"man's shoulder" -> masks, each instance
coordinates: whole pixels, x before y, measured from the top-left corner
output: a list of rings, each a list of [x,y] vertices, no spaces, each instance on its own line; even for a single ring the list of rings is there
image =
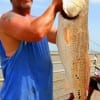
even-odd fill
[[[11,11],[9,11],[1,15],[0,19],[3,20],[11,18],[13,16],[19,16],[23,17],[21,15],[17,14],[18,13]]]
[[[7,15],[11,12],[7,12],[3,13],[0,17],[0,19],[5,18],[3,17]]]
[[[3,13],[0,17],[0,24],[4,21],[9,14],[11,12],[5,12],[7,13]]]
[[[9,12],[5,12],[7,13],[3,13],[0,17],[0,31],[2,27],[2,25],[5,19]]]

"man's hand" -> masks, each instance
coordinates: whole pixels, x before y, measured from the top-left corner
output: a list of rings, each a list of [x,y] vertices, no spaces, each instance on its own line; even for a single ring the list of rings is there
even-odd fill
[[[55,7],[56,12],[63,10],[62,9],[62,0],[52,0],[52,5],[56,6]]]

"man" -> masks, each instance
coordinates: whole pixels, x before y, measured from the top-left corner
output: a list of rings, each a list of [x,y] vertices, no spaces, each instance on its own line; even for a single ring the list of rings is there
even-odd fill
[[[62,1],[60,0],[53,0],[49,7],[47,9],[41,16],[37,17],[33,17],[30,15],[31,11],[31,7],[33,2],[33,0],[11,0],[12,6],[12,10],[3,14],[0,19],[0,51],[1,63],[3,72],[4,80],[2,88],[0,94],[0,100],[53,100],[52,85],[52,67],[48,46],[48,41],[55,43],[56,41],[56,29],[52,27],[57,12],[61,11],[62,5]]]

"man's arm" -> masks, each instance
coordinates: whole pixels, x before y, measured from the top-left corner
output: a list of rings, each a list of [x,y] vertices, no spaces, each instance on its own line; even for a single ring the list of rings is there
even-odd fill
[[[26,18],[28,17],[24,17],[17,14],[13,12],[10,12],[2,16],[1,20],[0,21],[0,30],[2,29],[4,32],[5,33],[10,36],[16,38],[18,40],[34,41],[38,41],[42,39],[50,30],[52,26],[57,12],[60,11],[61,7],[61,0],[57,1],[59,0],[53,0],[52,4],[51,4],[45,12],[40,16],[36,18],[31,21],[28,21],[30,20]]]
[[[55,44],[56,42],[57,29],[54,27],[53,26],[47,35],[48,41]]]

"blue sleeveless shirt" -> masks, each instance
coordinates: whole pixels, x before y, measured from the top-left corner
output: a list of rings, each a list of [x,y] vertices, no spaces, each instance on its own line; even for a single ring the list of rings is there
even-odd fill
[[[0,96],[0,100],[53,100],[53,92],[52,85],[53,87],[52,76],[52,65],[50,56],[49,52],[48,43],[46,38],[44,38],[44,39],[38,42],[21,42],[21,43],[15,54],[11,57],[6,57],[5,52],[3,48],[1,41],[0,44],[0,53],[1,63],[4,79],[4,81],[1,89]]]

